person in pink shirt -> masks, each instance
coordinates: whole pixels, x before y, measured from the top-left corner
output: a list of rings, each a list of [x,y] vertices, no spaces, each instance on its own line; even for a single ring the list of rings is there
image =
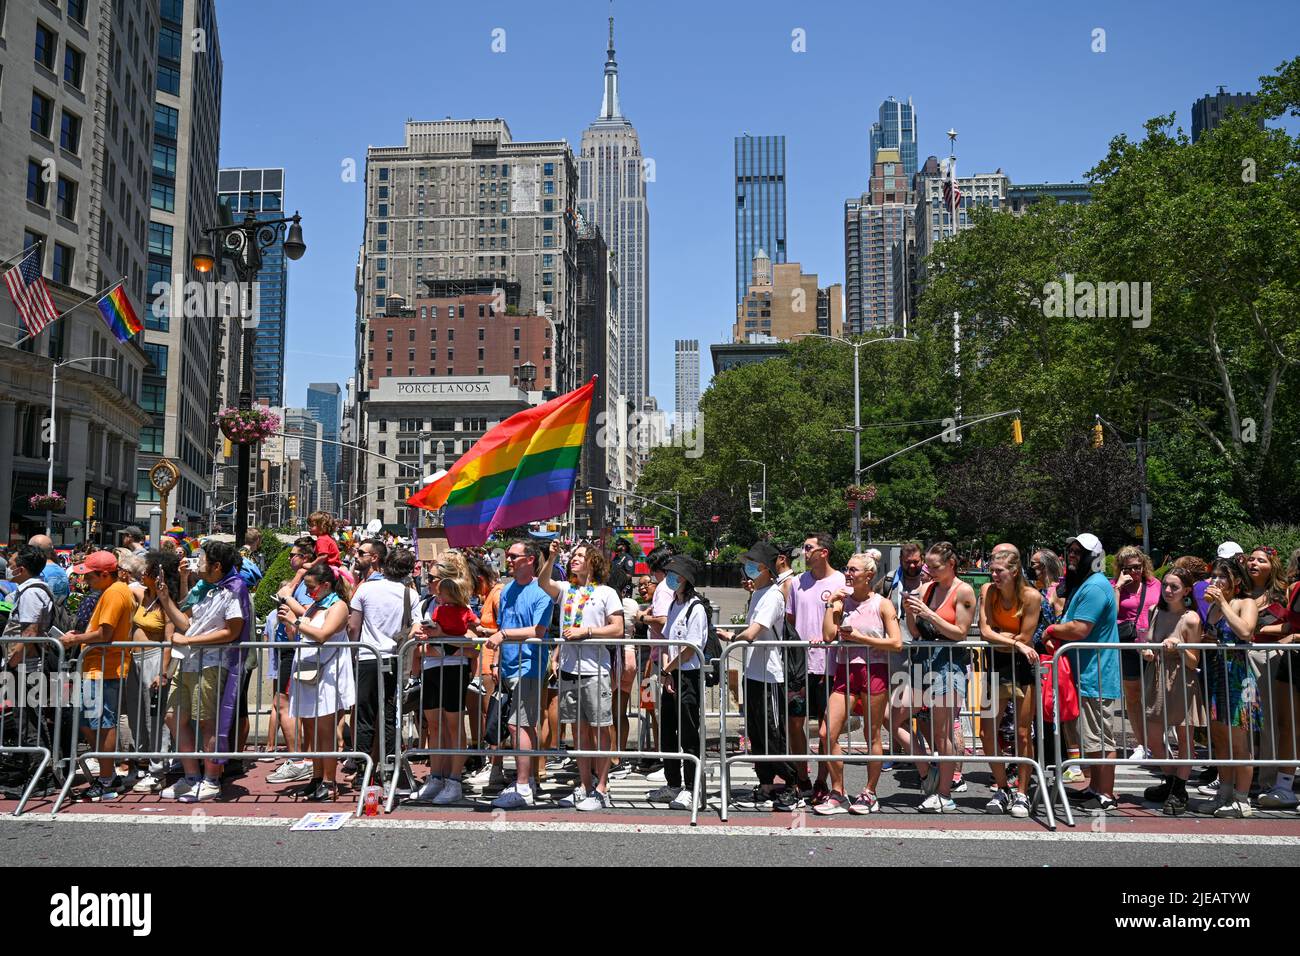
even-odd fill
[[[825,734],[825,717],[829,694],[829,683],[823,629],[827,604],[845,587],[845,576],[830,565],[830,550],[835,540],[828,533],[820,532],[808,536],[802,546],[802,553],[807,570],[788,582],[786,625],[801,639],[809,643],[804,714],[797,717],[792,708],[789,719],[791,753],[807,753],[806,719],[816,719],[819,727],[819,754],[829,753]],[[827,761],[819,761],[816,785],[807,776],[807,765],[801,762],[795,765],[802,775],[797,785],[801,791],[810,791],[814,806],[829,793],[826,783],[829,770]],[[804,689],[791,686],[791,692]]]
[[[1161,583],[1156,577],[1149,557],[1137,546],[1129,545],[1120,549],[1114,561],[1119,577],[1113,582],[1116,594],[1120,643],[1146,642],[1150,626],[1150,613],[1159,602],[1162,591]],[[1130,756],[1136,760],[1146,760],[1151,754],[1146,746],[1144,710],[1142,705],[1143,667],[1139,651],[1126,651],[1121,653],[1122,686],[1129,723],[1136,746]]]

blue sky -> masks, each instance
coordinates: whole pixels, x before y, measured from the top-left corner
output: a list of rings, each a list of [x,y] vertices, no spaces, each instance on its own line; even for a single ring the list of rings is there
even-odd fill
[[[708,375],[707,344],[725,339],[734,318],[733,136],[744,133],[787,136],[789,257],[827,283],[843,280],[842,203],[866,186],[868,131],[885,96],[912,97],[917,113],[920,156],[947,154],[946,129],[956,127],[959,175],[1003,169],[1014,182],[1081,180],[1119,132],[1137,136],[1146,118],[1171,111],[1189,132],[1192,100],[1222,84],[1230,91],[1254,90],[1258,78],[1295,53],[1292,5],[1279,3],[1121,2],[930,3],[918,6],[823,2],[619,0],[614,9],[622,107],[639,131],[644,154],[655,161],[656,180],[649,184],[651,389],[665,409],[673,405],[673,338],[699,337]],[[600,106],[608,1],[459,3],[409,0],[218,0],[224,68],[221,165],[286,167],[286,205],[303,213],[308,254],[289,268],[286,401],[301,406],[308,381],[344,381],[352,368],[353,270],[363,224],[362,170],[367,145],[400,145],[405,119],[503,117],[517,140],[566,138],[574,148]],[[357,162],[358,182],[342,182],[342,162]],[[505,30],[506,52],[492,53],[492,30]],[[806,52],[792,51],[794,29],[805,31]],[[1105,30],[1105,52],[1093,52],[1093,30]]]

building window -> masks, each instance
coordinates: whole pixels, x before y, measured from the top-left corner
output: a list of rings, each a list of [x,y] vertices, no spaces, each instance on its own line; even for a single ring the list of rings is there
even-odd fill
[[[168,93],[174,95],[179,95],[180,89],[180,72],[178,68],[159,63],[157,70],[157,87],[160,92]]]
[[[66,8],[68,18],[73,21],[83,26],[85,25],[85,0],[67,0]]]
[[[160,28],[159,34],[158,53],[159,57],[178,62],[181,58],[181,31],[165,26]]]
[[[170,257],[172,253],[173,227],[169,225],[158,223],[149,223],[149,253]]]
[[[388,181],[389,177],[389,168],[380,168],[378,171],[378,175],[379,181],[384,182]]]
[[[549,162],[543,164],[543,176],[554,176],[554,163]]]
[[[155,135],[165,136],[173,139],[177,137],[179,113],[177,109],[155,103],[154,112],[154,123]]]
[[[64,81],[81,90],[84,70],[84,54],[67,43],[65,47]]]
[[[153,145],[152,166],[154,174],[175,178],[176,170],[177,151],[176,147],[157,142]]]
[[[31,130],[48,139],[51,131],[53,112],[53,101],[37,92],[33,91],[31,117]]]
[[[72,249],[55,241],[54,246],[52,278],[65,285],[72,285],[73,260],[74,254]]]
[[[175,191],[174,187],[154,180],[151,187],[151,208],[174,213],[175,203]]]
[[[27,200],[43,207],[47,205],[48,191],[48,185],[42,177],[43,168],[41,164],[34,160],[29,160],[28,165],[27,188]]]
[[[486,351],[482,348],[478,348],[478,361],[484,361],[485,356],[484,352]]]
[[[79,153],[79,147],[81,128],[81,119],[64,109],[61,115],[60,146],[65,151],[75,155]]]
[[[75,220],[77,208],[77,183],[65,177],[59,176],[58,181],[56,211],[59,216],[69,220]]]
[[[478,341],[485,341],[485,328],[480,328],[476,331],[478,331]]]
[[[58,42],[57,34],[42,24],[37,23],[35,33],[35,49],[34,56],[37,63],[43,66],[48,70],[53,71]]]
[[[151,483],[147,469],[137,469],[136,500],[142,502],[155,502],[160,500],[160,493]],[[143,444],[141,444],[139,451],[145,452]]]
[[[517,342],[521,340],[521,331],[519,327],[515,327],[513,330],[513,340]]]

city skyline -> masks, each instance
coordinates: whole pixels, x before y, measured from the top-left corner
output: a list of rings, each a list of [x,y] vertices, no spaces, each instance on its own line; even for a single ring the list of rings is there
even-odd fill
[[[870,128],[886,96],[911,97],[919,117],[918,160],[948,153],[943,131],[956,127],[959,170],[966,175],[1002,167],[1013,183],[1080,181],[1119,132],[1138,137],[1146,118],[1171,111],[1190,134],[1192,102],[1218,87],[1247,91],[1289,53],[1282,37],[1252,31],[1247,17],[1210,31],[1194,16],[1172,22],[1151,12],[1118,8],[1074,14],[1013,3],[999,14],[1017,29],[987,40],[976,55],[946,57],[919,69],[908,49],[883,49],[863,77],[852,39],[867,15],[848,7],[794,12],[776,3],[757,3],[741,19],[729,11],[667,6],[652,17],[627,4],[613,9],[619,24],[620,79],[636,88],[636,125],[646,157],[655,160],[655,179],[647,184],[657,223],[649,251],[656,264],[650,286],[652,340],[649,390],[666,409],[673,402],[673,339],[689,335],[711,342],[726,336],[734,313],[732,140],[746,131],[786,135],[789,170],[789,256],[830,283],[843,281],[843,200],[864,187]],[[366,144],[390,142],[405,117],[502,116],[520,141],[564,136],[575,150],[592,113],[592,75],[602,64],[609,4],[578,4],[541,23],[516,2],[455,19],[399,4],[379,4],[374,16],[339,32],[338,23],[356,19],[339,4],[325,2],[320,17],[305,25],[291,11],[230,4],[222,9],[228,108],[223,111],[222,165],[253,165],[272,155],[294,175],[294,206],[302,210],[312,249],[300,263],[289,317],[286,394],[300,394],[309,380],[347,379],[352,359],[348,347],[325,347],[352,339],[351,281],[363,216],[362,178]],[[414,36],[427,21],[451,32],[438,93],[430,96],[418,57],[394,56],[382,82],[347,53],[368,42],[394,43],[379,26],[391,19],[384,11],[398,11]],[[331,93],[287,117],[271,119],[255,108],[265,87],[288,80],[288,72]],[[275,37],[291,29],[323,54],[303,64],[275,55]],[[755,97],[752,61],[757,57],[773,82]],[[1092,53],[1092,30],[1106,29],[1107,51]],[[674,70],[652,69],[665,49],[674,51]],[[347,159],[356,162],[357,183],[340,179]],[[806,31],[806,53],[792,50],[795,29]],[[544,96],[531,92],[539,69],[548,77]],[[1018,101],[1015,110],[998,109],[995,98],[1010,95]],[[503,52],[493,54],[494,30],[502,30]]]

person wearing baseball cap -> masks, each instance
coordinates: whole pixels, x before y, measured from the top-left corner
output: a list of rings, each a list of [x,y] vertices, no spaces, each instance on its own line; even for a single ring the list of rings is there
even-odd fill
[[[787,753],[788,743],[784,648],[771,645],[753,649],[745,668],[745,726],[753,754]],[[759,541],[741,556],[745,576],[753,585],[745,629],[741,631],[719,629],[717,633],[724,641],[771,642],[779,640],[782,633],[786,609],[781,589],[774,584],[777,571],[777,550],[769,541]],[[797,773],[793,764],[759,761],[754,768],[761,784],[748,795],[737,797],[736,804],[744,808],[794,811],[805,805],[796,787]],[[785,783],[779,787],[774,783],[778,774]]]
[[[1092,643],[1119,643],[1115,590],[1104,573],[1105,550],[1096,535],[1085,532],[1067,539],[1065,581],[1068,596],[1061,622],[1046,627],[1044,641],[1057,644],[1072,641]],[[1113,726],[1114,706],[1121,693],[1119,652],[1093,648],[1082,648],[1069,654],[1078,686],[1080,701],[1079,725],[1083,751],[1086,757],[1112,759],[1116,756]],[[1066,790],[1070,799],[1081,801],[1083,810],[1100,815],[1115,810],[1114,786],[1115,770],[1113,765],[1092,766],[1090,787],[1083,790]]]
[[[129,650],[118,646],[84,650],[81,663],[82,691],[82,732],[91,750],[110,753],[116,751],[119,707],[123,683],[128,674],[130,662]],[[135,601],[128,585],[118,580],[118,560],[111,551],[95,551],[72,568],[72,573],[83,577],[89,586],[100,594],[85,632],[65,633],[60,640],[65,649],[88,645],[130,641]],[[115,774],[113,760],[100,759],[100,778],[94,781],[83,796],[90,801],[116,800],[124,788],[123,780]]]
[[[1220,559],[1234,559],[1239,560],[1244,551],[1241,545],[1234,541],[1229,540],[1222,543],[1218,546],[1216,553],[1216,557]]]

